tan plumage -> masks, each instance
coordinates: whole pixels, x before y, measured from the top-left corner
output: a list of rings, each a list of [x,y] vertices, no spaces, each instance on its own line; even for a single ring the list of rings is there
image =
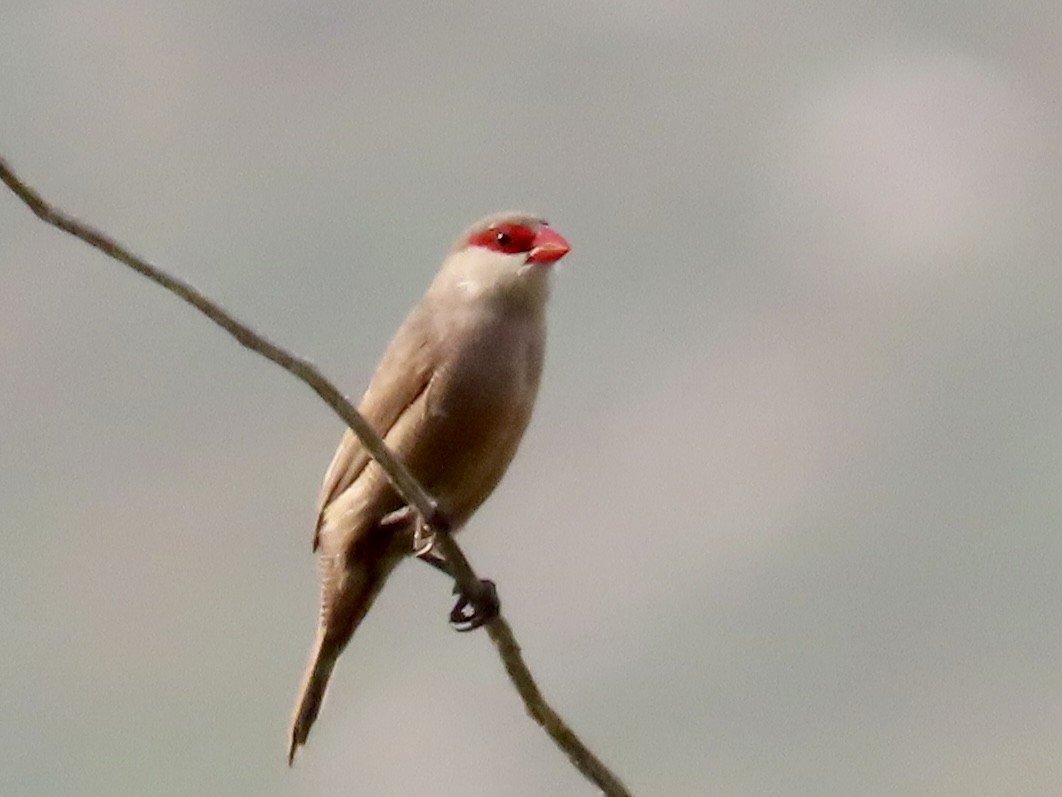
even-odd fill
[[[567,244],[538,217],[512,213],[484,218],[459,238],[422,300],[414,307],[388,347],[358,408],[438,502],[458,530],[492,491],[508,467],[531,416],[543,362],[549,266],[567,252]],[[399,510],[405,505],[355,436],[347,429],[327,471],[322,488],[313,545],[319,556],[322,590],[319,629],[292,722],[288,763],[306,739],[320,707],[334,664],[394,567],[412,550],[413,524]]]

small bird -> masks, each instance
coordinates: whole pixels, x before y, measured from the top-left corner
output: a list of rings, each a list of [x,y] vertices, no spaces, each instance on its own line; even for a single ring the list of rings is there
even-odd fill
[[[415,305],[388,346],[359,405],[360,412],[435,499],[453,532],[461,528],[497,485],[511,461],[531,417],[542,371],[546,335],[545,316],[552,266],[569,252],[569,243],[539,216],[511,212],[486,217],[469,228],[455,243],[423,298]],[[349,428],[344,434],[324,478],[313,542],[319,561],[322,586],[318,632],[294,712],[290,733],[289,766],[306,739],[319,711],[334,664],[396,565],[413,551],[420,532],[418,520]],[[446,571],[446,563],[436,554],[422,550],[422,558]],[[470,600],[462,597],[450,619],[460,619],[459,608]]]

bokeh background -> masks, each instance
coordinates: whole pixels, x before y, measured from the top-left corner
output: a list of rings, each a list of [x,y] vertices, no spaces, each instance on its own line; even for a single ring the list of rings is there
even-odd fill
[[[391,334],[462,226],[486,212],[514,206],[543,212],[575,245],[555,281],[549,361],[536,419],[508,477],[462,538],[477,568],[499,582],[505,610],[548,697],[638,795],[1042,795],[1062,793],[1062,135],[1062,4],[1043,2],[689,2],[657,0],[416,3],[7,0],[0,9],[0,153],[46,196],[206,290],[242,318],[315,361],[357,397]],[[0,203],[0,787],[2,795],[588,795],[594,793],[523,712],[486,637],[448,630],[449,585],[426,567],[401,567],[342,661],[325,712],[294,770],[284,760],[288,716],[314,630],[318,592],[309,542],[317,489],[342,426],[308,391],[143,279],[37,221],[6,191]]]

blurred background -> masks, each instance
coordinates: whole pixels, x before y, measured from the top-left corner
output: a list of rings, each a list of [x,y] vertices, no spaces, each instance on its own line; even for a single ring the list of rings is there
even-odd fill
[[[498,582],[505,609],[548,698],[637,795],[1048,795],[1062,790],[1062,354],[1062,104],[1062,5],[1044,2],[691,2],[652,0],[417,3],[7,0],[0,11],[0,153],[43,195],[193,283],[359,395],[383,347],[463,226],[486,212],[515,206],[543,212],[574,245],[555,282],[549,360],[535,420],[510,474],[461,539],[478,570]],[[450,586],[427,567],[402,566],[341,661],[325,711],[294,770],[284,762],[288,717],[315,628],[318,594],[310,540],[317,491],[342,425],[307,389],[138,276],[38,221],[6,191],[0,200],[0,787],[4,795],[589,795],[595,793],[524,713],[485,634],[456,635],[446,626]]]

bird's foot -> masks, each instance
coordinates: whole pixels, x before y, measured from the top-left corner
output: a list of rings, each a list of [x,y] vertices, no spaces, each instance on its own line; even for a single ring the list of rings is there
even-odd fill
[[[460,596],[450,614],[450,622],[454,629],[460,632],[467,632],[477,629],[499,615],[500,609],[500,602],[496,587],[493,581],[481,579],[472,593],[463,591],[459,585],[455,584],[454,594]]]
[[[475,630],[488,622],[499,614],[500,604],[495,583],[489,580],[479,580],[473,590],[465,591],[455,582],[453,593],[459,597],[450,613],[449,620],[456,631],[465,632]],[[412,540],[412,552],[417,558],[455,579],[456,575],[444,555],[434,549],[438,533],[451,534],[454,526],[445,512],[436,503],[430,516],[417,519]]]
[[[437,502],[433,502],[430,515],[418,518],[414,531],[412,548],[414,555],[421,558],[426,558],[432,555],[437,533],[452,533],[453,527],[450,518]]]
[[[418,522],[414,530],[412,546],[414,556],[425,559],[432,558],[438,556],[434,552],[436,537],[435,532],[430,529],[426,524]]]

